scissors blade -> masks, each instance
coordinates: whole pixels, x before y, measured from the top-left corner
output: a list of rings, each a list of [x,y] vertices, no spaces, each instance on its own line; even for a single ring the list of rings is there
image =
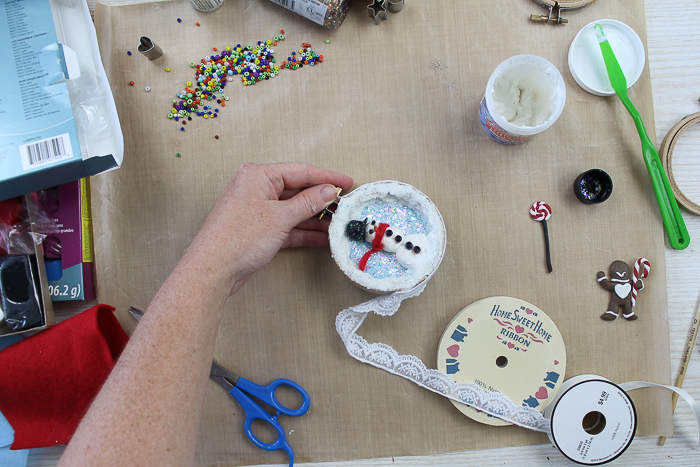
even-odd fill
[[[224,387],[229,392],[235,387],[239,380],[239,377],[230,371],[220,365],[214,360],[212,360],[212,363],[209,377]]]
[[[137,321],[141,321],[140,320],[144,313],[143,311],[131,305],[128,311]]]

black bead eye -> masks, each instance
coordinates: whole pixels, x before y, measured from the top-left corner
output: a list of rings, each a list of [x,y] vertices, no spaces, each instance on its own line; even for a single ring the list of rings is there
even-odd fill
[[[393,231],[391,230],[387,230],[386,229],[385,234],[387,237],[391,237],[393,235]]]
[[[419,246],[415,246],[413,249],[414,254],[419,254],[421,252],[421,248]]]
[[[413,248],[413,244],[411,242],[407,242],[405,245],[406,249],[408,250],[412,250]]]
[[[373,219],[371,222],[371,225],[375,225],[376,223],[375,219],[374,221]]]
[[[374,230],[372,229],[371,229],[367,232],[371,235],[372,234],[374,234]]]
[[[402,241],[402,237],[399,235],[398,234],[395,238],[395,242],[398,243],[400,243]]]

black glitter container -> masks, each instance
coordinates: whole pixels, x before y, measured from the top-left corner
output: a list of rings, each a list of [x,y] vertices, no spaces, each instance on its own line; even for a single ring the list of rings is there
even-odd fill
[[[611,177],[604,171],[600,169],[590,169],[577,177],[574,183],[574,192],[577,199],[585,204],[598,204],[607,200],[613,192],[613,183]]]

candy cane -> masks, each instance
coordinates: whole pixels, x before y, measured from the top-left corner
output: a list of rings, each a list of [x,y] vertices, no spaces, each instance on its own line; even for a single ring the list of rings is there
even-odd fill
[[[632,290],[631,301],[631,305],[633,308],[636,304],[636,300],[638,292],[637,285],[638,280],[648,277],[650,269],[650,262],[645,258],[641,258],[636,261],[634,266]],[[643,264],[644,268],[640,276],[640,268]]]

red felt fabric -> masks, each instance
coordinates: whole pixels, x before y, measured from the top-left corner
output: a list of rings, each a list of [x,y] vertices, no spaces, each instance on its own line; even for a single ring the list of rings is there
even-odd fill
[[[8,348],[0,353],[0,410],[14,429],[15,437],[11,449],[22,449],[44,447],[67,443],[110,373],[117,359],[128,342],[128,337],[114,315],[114,308],[107,305],[98,305]]]

